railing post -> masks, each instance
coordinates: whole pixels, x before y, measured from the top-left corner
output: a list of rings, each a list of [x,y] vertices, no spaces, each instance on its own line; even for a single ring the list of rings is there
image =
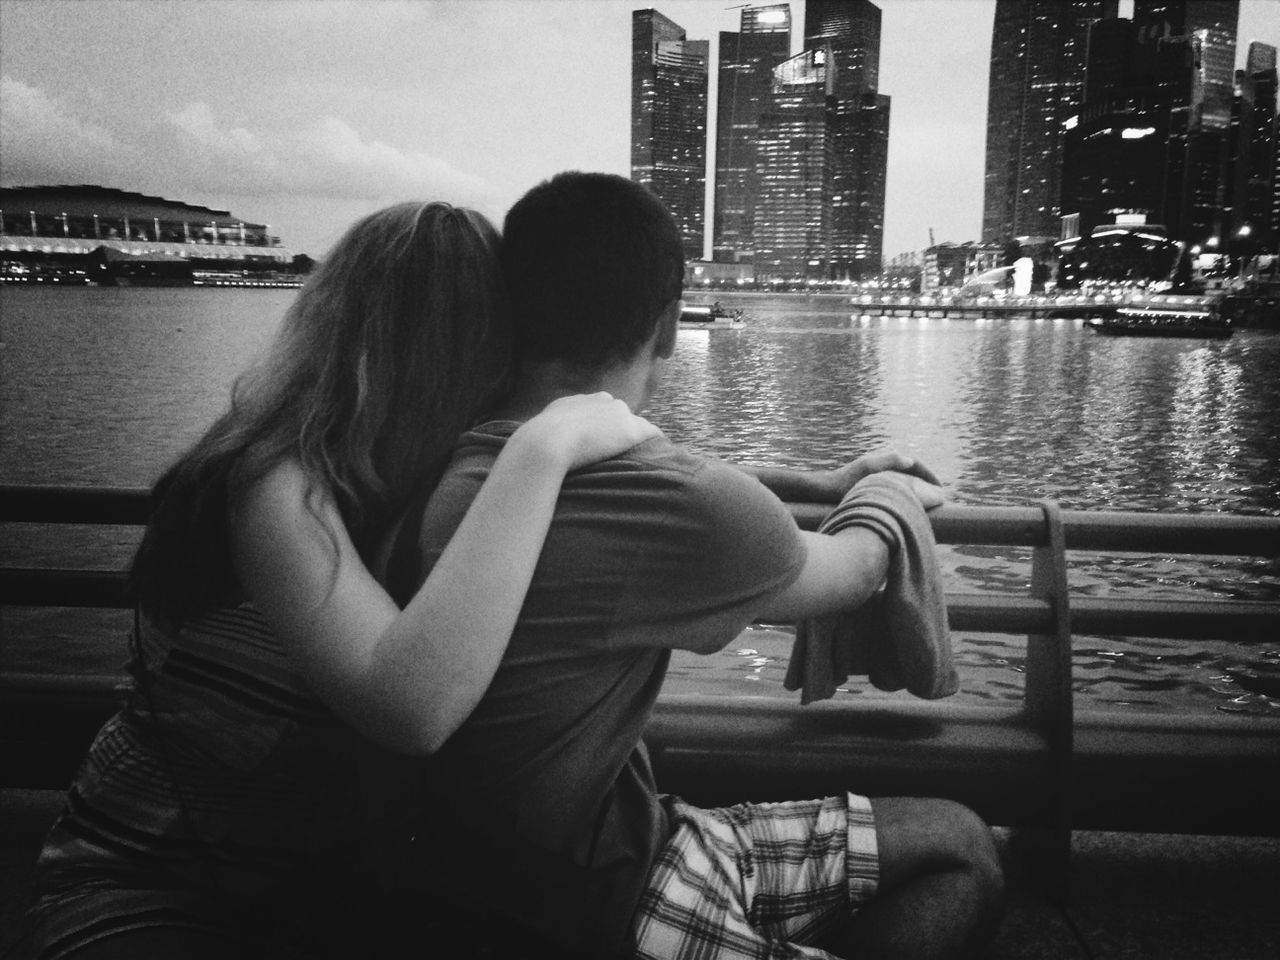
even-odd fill
[[[1064,534],[1060,508],[1054,501],[1041,501],[1044,518],[1044,538],[1034,549],[1032,559],[1031,594],[1050,603],[1053,619],[1052,632],[1028,636],[1024,702],[1028,717],[1042,733],[1049,748],[1052,797],[1048,828],[1037,841],[1030,843],[1032,857],[1052,898],[1065,903],[1069,898],[1069,861],[1071,841],[1071,774],[1073,734],[1072,639]]]

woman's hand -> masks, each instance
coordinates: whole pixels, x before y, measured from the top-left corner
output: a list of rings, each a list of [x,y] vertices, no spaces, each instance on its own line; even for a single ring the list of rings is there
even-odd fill
[[[661,435],[661,431],[643,418],[632,413],[624,401],[614,398],[607,392],[562,397],[554,401],[523,425],[512,435],[509,444],[534,446],[550,456],[567,472],[619,455],[644,441]]]

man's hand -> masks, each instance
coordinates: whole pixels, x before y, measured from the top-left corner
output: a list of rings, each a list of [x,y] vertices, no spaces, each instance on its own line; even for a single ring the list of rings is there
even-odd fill
[[[874,473],[888,471],[907,474],[915,480],[912,485],[926,508],[941,504],[940,482],[931,469],[915,460],[892,450],[885,450],[866,454],[841,467],[828,471],[822,475],[822,481],[830,488],[829,502],[838,502],[857,482]],[[932,492],[923,488],[932,487]]]
[[[753,466],[739,466],[743,471],[755,477],[783,501],[838,504],[857,482],[874,473],[889,471],[902,473],[923,484],[938,485],[939,481],[932,470],[915,460],[893,451],[879,451],[864,455],[845,465],[831,470],[814,471]],[[941,493],[937,491],[923,491],[920,498],[926,507],[939,505]]]
[[[928,510],[942,505],[945,500],[945,495],[941,486],[927,481],[916,475],[908,475],[907,479],[913,492],[920,501],[924,509]]]

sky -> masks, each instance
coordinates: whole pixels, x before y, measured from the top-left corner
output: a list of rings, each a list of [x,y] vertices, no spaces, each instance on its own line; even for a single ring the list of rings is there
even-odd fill
[[[223,209],[250,222],[267,223],[291,251],[319,257],[354,219],[391,202],[441,198],[478,209],[496,221],[528,187],[563,169],[599,170],[629,175],[631,10],[651,4],[617,0],[0,0],[0,185],[93,183]],[[930,228],[938,242],[976,240],[980,234],[988,67],[994,0],[877,0],[883,12],[880,91],[892,97],[884,250],[886,257],[928,246]],[[732,0],[656,0],[652,6],[685,28],[690,39],[710,39],[714,62],[718,31],[738,29],[739,10]],[[1252,39],[1280,45],[1280,0],[1241,0],[1238,59]],[[803,2],[793,0],[793,47],[799,49]],[[715,102],[715,66],[712,62],[710,104]]]

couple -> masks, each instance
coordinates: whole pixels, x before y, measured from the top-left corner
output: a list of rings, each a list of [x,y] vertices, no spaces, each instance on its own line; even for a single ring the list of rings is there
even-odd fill
[[[157,483],[154,514],[133,567],[140,612],[133,638],[131,701],[99,734],[41,854],[26,949],[40,957],[367,956],[386,922],[409,932],[412,909],[438,917],[403,953],[491,949],[583,957],[970,956],[989,934],[999,907],[1000,873],[986,826],[947,801],[853,796],[703,811],[656,792],[640,738],[672,648],[717,651],[755,618],[791,619],[855,605],[879,587],[893,558],[881,535],[858,525],[832,537],[799,532],[774,494],[836,502],[869,487],[918,511],[939,496],[894,454],[865,457],[831,473],[747,472],[685,453],[631,411],[644,408],[675,346],[684,265],[678,228],[655,196],[621,177],[569,172],[535,187],[508,212],[502,243],[481,216],[441,204],[395,206],[353,226],[301,292],[267,358],[237,382],[230,411]],[[381,910],[368,850],[393,846],[402,911]],[[368,776],[370,745],[416,757],[411,778]],[[412,802],[408,843],[387,809]],[[376,829],[352,830],[361,814]]]

